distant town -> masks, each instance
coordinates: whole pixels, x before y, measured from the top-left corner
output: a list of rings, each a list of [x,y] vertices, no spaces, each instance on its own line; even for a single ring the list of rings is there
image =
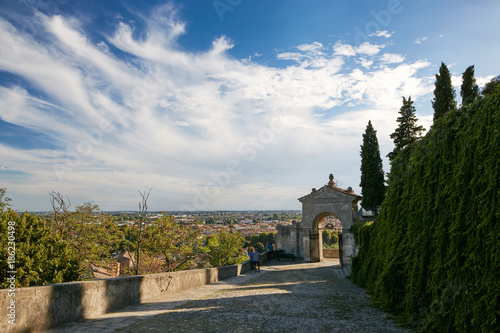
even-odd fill
[[[148,212],[148,218],[145,224],[147,226],[163,216],[172,216],[180,224],[201,226],[203,235],[209,235],[223,229],[232,229],[241,232],[243,236],[248,236],[263,233],[276,232],[276,225],[280,224],[287,225],[301,221],[302,217],[300,210],[278,210],[274,211],[170,211],[156,211]],[[105,211],[104,214],[111,216],[113,220],[118,226],[127,225],[131,227],[137,227],[137,222],[139,219],[139,212],[135,211]],[[48,216],[53,212],[36,212],[37,215]]]

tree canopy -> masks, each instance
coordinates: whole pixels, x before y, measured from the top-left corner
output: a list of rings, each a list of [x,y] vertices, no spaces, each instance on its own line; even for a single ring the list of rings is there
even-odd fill
[[[206,248],[211,266],[216,267],[237,264],[242,262],[247,259],[243,253],[242,248],[245,240],[241,234],[242,233],[223,230],[218,233],[212,235],[207,238]]]
[[[370,292],[375,303],[397,315],[399,321],[423,332],[497,332],[500,304],[500,281],[497,276],[500,265],[500,160],[499,156],[500,134],[500,88],[456,112],[446,113],[422,139],[401,152],[393,162],[388,182],[388,190],[379,214],[375,221],[362,227],[355,239],[359,241],[359,253],[352,261],[352,280]]]
[[[455,91],[453,87],[451,79],[451,75],[446,65],[442,61],[439,72],[440,73],[435,75],[436,79],[435,83],[434,98],[432,102],[432,105],[434,109],[434,122],[448,112],[456,110]]]
[[[0,212],[2,212],[10,206],[11,199],[8,197],[6,197],[6,188],[0,187]]]
[[[75,281],[79,278],[79,263],[69,244],[53,233],[43,220],[32,214],[26,213],[20,215],[9,208],[6,212],[0,212],[0,249],[0,254],[0,288],[6,288],[8,283],[4,275],[8,271],[12,270],[8,265],[9,247],[15,249],[15,256],[16,286],[21,287]],[[16,239],[12,241],[15,245],[10,244],[7,235],[12,235]]]
[[[471,104],[474,101],[479,97],[479,89],[474,76],[474,65],[468,67],[465,71],[462,76],[462,80],[461,91],[460,93],[462,98],[462,104],[463,106]]]
[[[403,99],[403,104],[399,111],[400,117],[397,118],[398,126],[394,133],[391,134],[390,137],[394,142],[395,146],[394,150],[387,155],[390,161],[394,160],[398,153],[420,138],[421,134],[425,129],[421,126],[417,126],[418,119],[415,115],[416,111],[410,96],[407,100],[404,96]]]
[[[174,218],[170,216],[166,216],[159,219],[146,229],[144,246],[147,251],[156,256],[160,256],[164,261],[163,271],[172,271],[190,268],[196,263],[197,255],[201,246],[203,245],[204,238],[199,227],[183,226],[176,222]]]
[[[482,94],[485,96],[492,94],[495,90],[500,84],[500,75],[496,77],[495,77],[488,82],[485,86],[482,91]]]
[[[361,146],[361,180],[360,185],[362,189],[362,195],[363,197],[361,205],[365,208],[376,212],[383,200],[385,195],[384,174],[382,160],[380,156],[380,152],[378,140],[376,135],[376,131],[373,127],[370,120],[363,135],[363,143]]]

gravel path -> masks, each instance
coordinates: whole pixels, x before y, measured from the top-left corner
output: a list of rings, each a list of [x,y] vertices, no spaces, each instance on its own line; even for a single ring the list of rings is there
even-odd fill
[[[235,284],[231,284],[215,292],[197,300],[193,300],[133,325],[118,329],[117,332],[250,332],[403,332],[411,331],[397,326],[388,314],[372,307],[369,302],[368,296],[363,289],[357,287],[347,280],[343,271],[339,269],[338,261],[326,261],[322,263],[281,263],[271,260],[261,273],[253,272],[248,273],[250,276]]]

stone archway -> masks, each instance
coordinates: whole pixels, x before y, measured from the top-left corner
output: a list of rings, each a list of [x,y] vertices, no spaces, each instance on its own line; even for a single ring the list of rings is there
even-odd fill
[[[311,193],[298,199],[302,204],[302,219],[301,228],[303,231],[303,256],[306,261],[323,261],[321,233],[319,232],[321,219],[329,215],[335,215],[340,221],[343,229],[342,238],[342,251],[344,261],[348,263],[356,253],[353,235],[349,231],[357,216],[357,203],[361,200],[361,196],[355,194],[350,187],[346,190],[337,187],[333,180],[333,175],[330,174],[328,184],[318,190],[313,189]],[[307,252],[307,248],[312,249]]]
[[[356,249],[353,236],[349,231],[357,217],[357,204],[363,198],[353,193],[351,186],[346,190],[337,187],[333,180],[333,174],[330,175],[328,184],[317,190],[313,188],[311,193],[298,199],[302,204],[302,222],[292,226],[277,228],[276,243],[276,247],[301,257],[306,261],[323,261],[322,248],[322,235],[320,231],[321,226],[319,221],[326,216],[333,215],[340,220],[342,227],[342,244],[343,262],[349,264],[352,257],[356,255]]]
[[[310,237],[309,241],[310,247],[310,262],[319,262],[323,261],[323,230],[324,225],[322,221],[328,217],[333,216],[337,218],[334,213],[328,212],[322,212],[315,217],[313,221],[313,228],[309,232]]]

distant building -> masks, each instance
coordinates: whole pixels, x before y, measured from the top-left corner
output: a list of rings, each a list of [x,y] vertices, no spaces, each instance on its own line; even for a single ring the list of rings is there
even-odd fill
[[[121,263],[118,262],[111,264],[111,267],[101,267],[93,265],[91,265],[92,271],[93,274],[96,279],[106,279],[113,278],[117,277],[120,273],[120,264]]]
[[[134,266],[134,254],[128,251],[123,251],[118,254],[116,258],[118,263],[120,264],[119,267],[119,274],[122,275],[124,274],[125,270],[129,270],[133,268]]]

